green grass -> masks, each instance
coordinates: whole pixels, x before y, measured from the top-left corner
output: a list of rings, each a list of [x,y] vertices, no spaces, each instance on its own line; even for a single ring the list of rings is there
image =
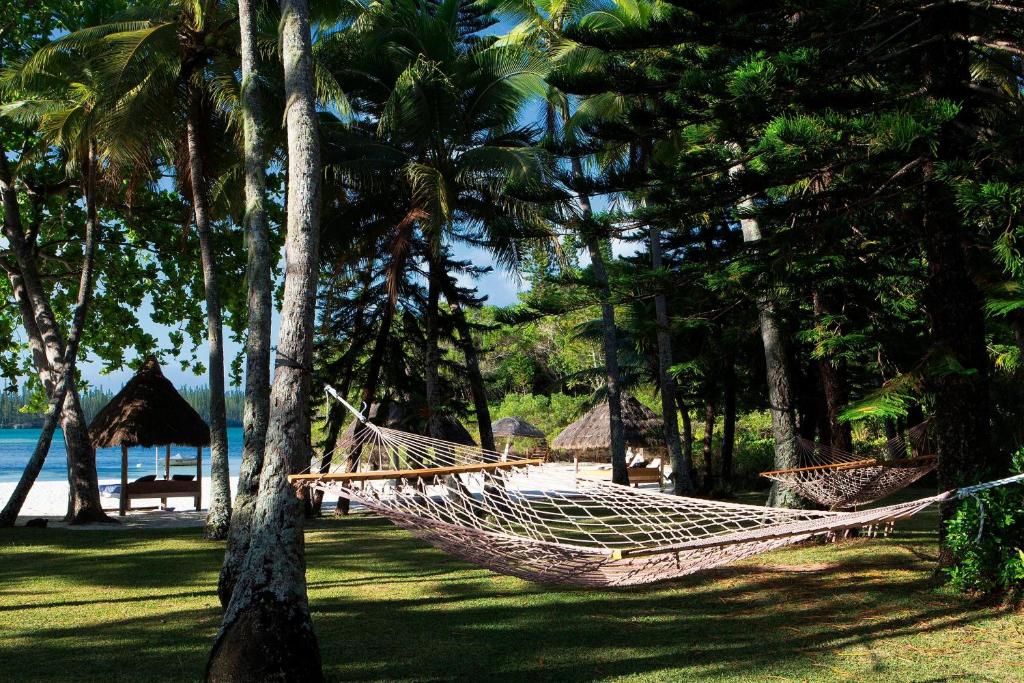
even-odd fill
[[[365,679],[734,680],[1018,680],[1024,661],[1024,619],[1009,610],[936,590],[931,577],[935,552],[934,517],[924,516],[902,526],[894,537],[784,550],[703,575],[652,587],[599,591],[544,587],[501,576],[455,561],[380,520],[366,517],[320,521],[307,534],[309,598],[328,679]],[[36,681],[53,680],[137,681],[198,680],[220,616],[214,588],[222,550],[200,539],[200,529],[138,532],[80,532],[20,529],[0,531],[0,680]]]

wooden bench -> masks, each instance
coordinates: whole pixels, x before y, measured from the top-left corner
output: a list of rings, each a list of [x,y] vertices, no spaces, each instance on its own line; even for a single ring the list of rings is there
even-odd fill
[[[166,505],[167,499],[187,497],[194,498],[195,510],[201,509],[202,456],[202,447],[197,447],[195,479],[191,480],[174,480],[170,473],[170,459],[171,445],[166,445],[164,479],[132,482],[127,482],[128,462],[128,448],[122,445],[122,453],[121,484],[119,500],[119,515],[124,516],[131,507],[130,500],[135,499],[160,499],[162,505]]]
[[[164,503],[169,498],[193,498],[196,510],[200,510],[201,502],[201,482],[195,480],[191,481],[177,480],[152,480],[150,481],[139,481],[128,483],[122,491],[121,498],[121,508],[125,511],[132,508],[130,501],[134,499],[161,499]]]
[[[627,469],[630,484],[637,488],[642,483],[657,483],[659,486],[659,490],[663,490],[665,479],[663,469],[661,465],[652,467],[631,467]],[[580,470],[578,460],[576,463],[576,472],[577,476],[601,479],[611,479],[612,475],[612,468],[598,469]]]

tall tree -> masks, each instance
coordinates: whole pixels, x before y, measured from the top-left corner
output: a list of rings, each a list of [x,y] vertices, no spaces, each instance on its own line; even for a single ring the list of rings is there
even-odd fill
[[[266,448],[257,501],[250,525],[250,546],[208,662],[206,676],[210,681],[269,680],[321,681],[323,677],[319,649],[311,620],[306,589],[302,503],[287,479],[295,463],[309,462],[311,450],[309,403],[317,285],[321,172],[313,74],[309,6],[305,0],[281,0],[281,35],[287,108],[288,184],[285,288],[275,374],[271,392]]]
[[[265,448],[267,424],[269,418],[272,297],[271,262],[267,209],[266,154],[266,133],[268,122],[264,115],[264,75],[258,47],[257,18],[259,4],[254,0],[239,0],[241,75],[241,91],[246,199],[244,223],[246,228],[248,293],[247,299],[249,316],[246,340],[246,386],[244,410],[242,462],[223,564],[218,585],[218,594],[223,607],[227,607],[249,544],[250,523],[257,495]]]
[[[230,521],[231,501],[226,418],[222,310],[214,245],[214,220],[210,189],[216,176],[215,163],[226,115],[215,104],[231,98],[222,85],[231,81],[237,63],[234,56],[233,5],[222,0],[204,3],[168,0],[141,7],[131,21],[104,23],[71,33],[58,41],[103,52],[99,72],[105,99],[117,103],[114,128],[138,166],[147,167],[157,160],[176,163],[183,192],[189,199],[198,240],[204,284],[209,355],[207,369],[210,388],[211,466],[212,491],[205,532],[206,538],[226,538]]]

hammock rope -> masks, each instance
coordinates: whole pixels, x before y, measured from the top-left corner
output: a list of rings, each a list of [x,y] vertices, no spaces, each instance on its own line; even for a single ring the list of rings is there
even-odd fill
[[[848,529],[890,523],[912,515],[937,502],[961,495],[958,491],[891,506],[854,512],[782,509],[682,497],[575,476],[574,472],[509,454],[504,461],[500,453],[385,428],[367,422],[335,450],[360,455],[360,472],[371,472],[382,478],[351,477],[342,464],[327,474],[303,474],[291,478],[295,487],[335,493],[383,516],[427,542],[455,556],[488,569],[534,581],[594,587],[642,584],[691,574],[817,536]],[[470,471],[451,472],[451,467],[478,466]],[[984,487],[1020,481],[1017,477]]]
[[[928,421],[909,429],[907,437],[899,436],[890,439],[885,446],[885,453],[892,455],[890,459],[868,458],[823,444],[819,444],[803,439],[798,439],[798,447],[801,453],[802,467],[762,472],[761,476],[776,481],[796,491],[805,498],[832,509],[843,509],[876,502],[908,486],[936,468],[938,459],[929,452]]]

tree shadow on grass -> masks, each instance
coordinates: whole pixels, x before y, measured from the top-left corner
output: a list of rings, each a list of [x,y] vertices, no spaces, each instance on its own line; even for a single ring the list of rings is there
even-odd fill
[[[635,675],[668,680],[715,678],[761,680],[772,676],[798,679],[833,678],[823,666],[836,666],[837,652],[864,654],[855,667],[857,677],[898,678],[889,660],[903,642],[998,616],[998,610],[933,593],[930,567],[912,540],[853,540],[828,547],[791,550],[668,583],[613,590],[587,590],[537,585],[498,575],[451,558],[377,518],[352,518],[315,524],[307,537],[309,593],[326,673],[330,679],[482,680],[529,679],[569,681]],[[213,590],[222,555],[221,546],[202,542],[196,529],[130,535],[68,532],[30,538],[0,535],[0,547],[20,546],[0,557],[7,601],[0,616],[16,626],[3,644],[4,660],[19,680],[198,680],[221,616]],[[960,674],[940,669],[940,673],[913,670],[917,679]]]
[[[764,678],[770,674],[805,678],[816,671],[808,660],[831,656],[834,651],[866,648],[880,659],[871,665],[881,674],[886,666],[888,642],[959,627],[994,616],[993,610],[933,594],[930,567],[906,548],[889,541],[861,539],[811,551],[836,554],[829,561],[781,566],[744,563],[665,584],[599,591],[540,586],[492,574],[437,555],[426,571],[422,552],[411,549],[404,534],[381,538],[373,527],[384,522],[370,521],[354,539],[345,533],[339,542],[358,546],[331,555],[333,570],[359,571],[360,593],[347,592],[345,581],[311,584],[311,599],[327,673],[338,679],[522,679],[579,680],[641,674],[671,678]],[[389,579],[397,574],[403,582],[415,584],[421,595],[409,597],[407,589]],[[312,568],[320,559],[312,550],[309,561]],[[357,541],[360,536],[372,539],[370,547]],[[364,592],[379,577],[376,591]],[[439,562],[451,571],[437,572]]]

